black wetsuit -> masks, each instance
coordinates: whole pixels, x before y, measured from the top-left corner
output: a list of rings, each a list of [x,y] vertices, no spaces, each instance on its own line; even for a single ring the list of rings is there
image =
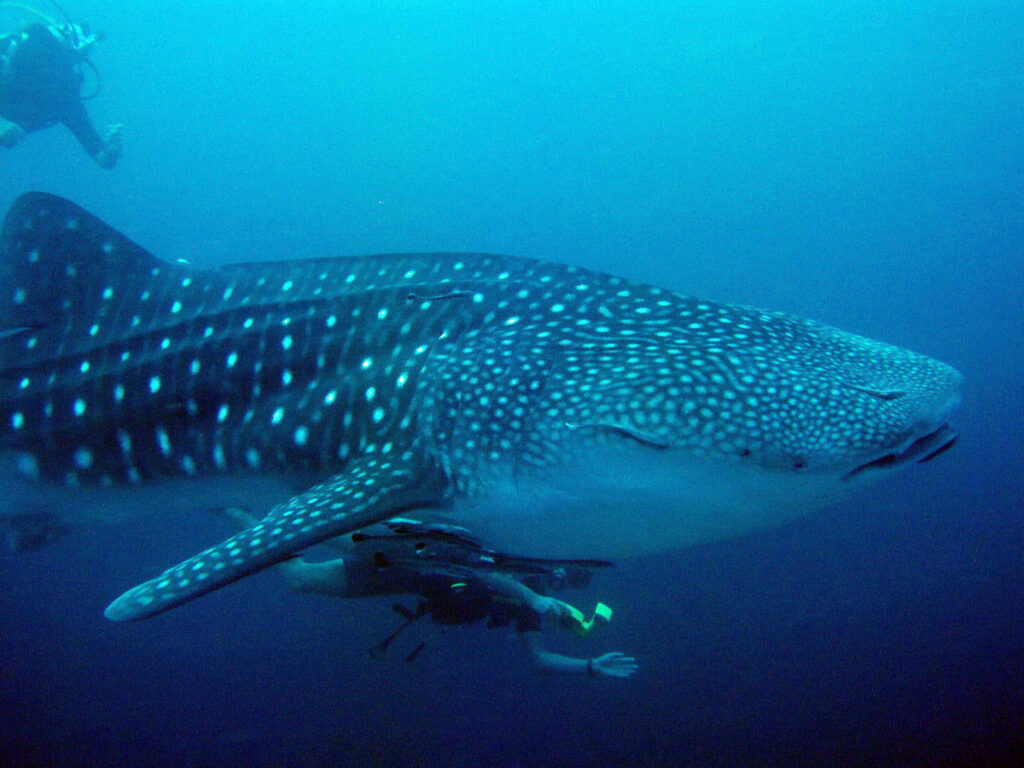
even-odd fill
[[[498,593],[482,578],[475,577],[469,569],[448,569],[455,563],[435,562],[417,562],[397,557],[387,560],[384,566],[381,562],[382,553],[377,553],[376,562],[368,558],[345,558],[349,596],[362,597],[406,594],[420,596],[422,600],[416,612],[419,616],[430,614],[438,624],[451,625],[471,624],[486,618],[489,627],[504,626],[514,621],[519,631],[540,630],[540,619],[533,610],[517,601],[507,599]]]
[[[83,79],[80,54],[59,39],[44,24],[32,24],[21,33],[0,37],[0,117],[17,124],[26,132],[33,132],[61,122],[68,128],[90,156],[95,158],[104,148],[104,142],[93,125],[80,96]]]

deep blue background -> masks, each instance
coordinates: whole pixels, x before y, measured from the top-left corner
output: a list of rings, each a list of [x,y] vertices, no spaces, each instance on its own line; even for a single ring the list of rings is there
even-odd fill
[[[517,658],[515,641],[499,632],[455,632],[408,666],[400,654],[371,662],[366,650],[395,623],[387,606],[298,598],[265,573],[148,623],[115,626],[101,610],[120,591],[229,533],[223,523],[204,516],[148,519],[63,540],[44,552],[0,558],[0,763],[15,765],[163,766],[392,765],[1019,765],[1024,763],[1024,468],[1021,414],[1024,409],[1024,7],[1018,2],[487,2],[82,2],[67,7],[108,34],[92,56],[103,75],[103,93],[89,105],[98,122],[125,122],[126,153],[115,172],[99,171],[61,128],[31,136],[14,151],[0,151],[0,209],[29,188],[66,194],[161,256],[199,263],[381,251],[467,250],[508,252],[604,269],[716,299],[791,311],[934,355],[959,367],[967,377],[956,450],[854,500],[769,534],[619,565],[576,602],[604,599],[617,609],[613,625],[574,651],[626,650],[639,656],[642,672],[627,682],[539,677]]]

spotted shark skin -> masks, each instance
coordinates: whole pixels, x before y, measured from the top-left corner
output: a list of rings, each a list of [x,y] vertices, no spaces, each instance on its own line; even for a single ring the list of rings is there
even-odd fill
[[[241,578],[316,543],[416,509],[418,517],[463,524],[494,546],[525,557],[602,558],[678,548],[764,528],[829,503],[867,480],[940,453],[956,439],[945,419],[958,398],[961,374],[931,358],[781,313],[718,304],[571,266],[489,254],[405,254],[244,264],[208,269],[161,261],[66,199],[31,192],[13,204],[0,239],[0,383],[0,449],[29,481],[75,487],[143,488],[179,478],[201,483],[215,477],[282,477],[297,491],[278,498],[261,522],[121,595],[105,612],[114,621],[149,617]]]

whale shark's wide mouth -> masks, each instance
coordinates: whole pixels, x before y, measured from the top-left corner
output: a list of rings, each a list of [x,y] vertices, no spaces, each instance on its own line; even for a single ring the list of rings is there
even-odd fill
[[[913,462],[922,463],[929,461],[952,447],[960,434],[947,423],[940,426],[934,430],[912,441],[902,450],[891,452],[857,467],[845,475],[844,480],[850,480],[868,470],[892,468]]]

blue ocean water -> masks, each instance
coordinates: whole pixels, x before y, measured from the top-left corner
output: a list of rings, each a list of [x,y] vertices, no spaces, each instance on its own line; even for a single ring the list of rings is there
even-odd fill
[[[582,264],[715,299],[790,311],[927,353],[957,366],[967,376],[955,450],[843,504],[772,532],[689,551],[619,563],[574,602],[606,601],[617,609],[611,626],[567,652],[627,651],[639,657],[641,671],[626,682],[537,676],[507,634],[477,628],[447,634],[408,665],[400,653],[372,661],[367,650],[397,623],[387,604],[350,603],[290,595],[276,574],[262,574],[151,621],[119,626],[103,619],[102,608],[123,589],[227,535],[226,524],[213,518],[152,516],[66,538],[39,552],[0,558],[0,764],[16,766],[301,766],[1024,765],[1024,452],[1021,435],[1024,357],[1024,9],[1019,2],[581,2],[171,3],[74,0],[66,10],[106,32],[92,57],[102,76],[102,93],[88,104],[98,123],[124,122],[127,149],[117,170],[98,170],[62,128],[32,135],[0,158],[0,210],[30,188],[67,195],[162,257],[209,265],[241,260],[392,251],[465,250],[502,252]]]

